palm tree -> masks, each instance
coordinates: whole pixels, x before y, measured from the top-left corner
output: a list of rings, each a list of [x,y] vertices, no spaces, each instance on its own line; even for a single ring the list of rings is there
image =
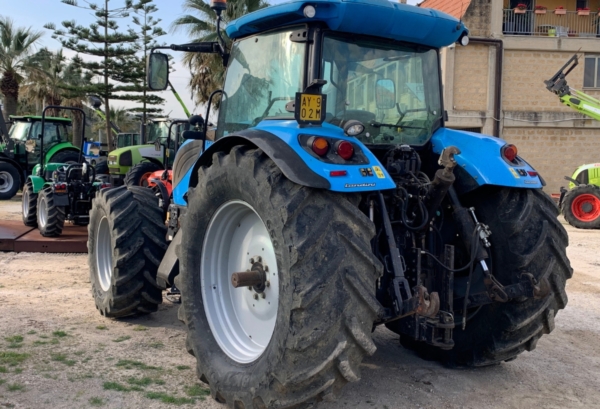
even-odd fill
[[[62,49],[55,53],[43,47],[40,51],[30,57],[29,63],[26,69],[26,77],[21,88],[21,93],[24,98],[36,106],[36,112],[40,113],[43,108],[47,105],[61,105],[63,97],[64,90],[61,88],[65,82],[65,78],[66,58],[63,54]],[[58,112],[53,111],[52,115],[58,115]]]
[[[224,69],[221,58],[215,54],[186,53],[182,61],[189,66],[192,76],[189,85],[195,97],[195,102],[199,104],[207,102],[212,91],[221,87],[223,82]],[[192,42],[211,41],[217,41],[216,24],[216,15],[209,5],[202,0],[185,0],[183,7],[186,12],[194,12],[197,16],[189,14],[183,16],[174,21],[171,26],[171,31],[182,29],[186,30]],[[222,15],[222,20],[225,24],[246,14],[268,6],[266,0],[230,0],[227,4],[227,9]],[[230,41],[222,29],[222,36],[230,46]]]
[[[17,110],[19,94],[19,83],[22,79],[22,75],[29,62],[29,58],[33,51],[35,45],[43,35],[43,32],[34,31],[30,28],[15,27],[12,18],[0,16],[0,71],[2,74],[0,81],[0,91],[4,96],[4,108],[6,116],[16,114]]]

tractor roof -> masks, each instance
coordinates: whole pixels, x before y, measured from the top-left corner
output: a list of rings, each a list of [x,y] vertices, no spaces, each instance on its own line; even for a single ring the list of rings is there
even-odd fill
[[[394,3],[387,0],[293,0],[289,2],[264,8],[244,16],[228,24],[226,31],[229,37],[235,39],[276,28],[300,23],[323,22],[332,30],[349,33],[376,36],[438,48],[449,45],[457,41],[462,34],[468,32],[464,24],[457,19],[440,11],[418,7],[400,3]],[[316,7],[316,15],[312,18],[304,17],[303,10],[308,4]]]
[[[17,116],[12,116],[11,114],[10,119],[14,121],[26,121],[28,122],[41,121],[42,117],[40,116],[29,115]],[[54,117],[45,117],[45,121],[51,121],[53,122],[58,121],[62,122],[71,123],[72,122],[70,118]]]

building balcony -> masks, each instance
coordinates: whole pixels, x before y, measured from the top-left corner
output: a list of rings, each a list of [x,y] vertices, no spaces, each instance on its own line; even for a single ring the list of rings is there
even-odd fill
[[[539,11],[529,10],[522,10],[518,13],[513,9],[504,9],[503,18],[503,34],[513,36],[563,37],[593,38],[600,37],[600,14],[596,11],[592,11],[587,15],[581,15],[585,13],[574,11],[561,11],[565,14],[555,14],[555,10],[546,10],[546,14],[539,14]]]

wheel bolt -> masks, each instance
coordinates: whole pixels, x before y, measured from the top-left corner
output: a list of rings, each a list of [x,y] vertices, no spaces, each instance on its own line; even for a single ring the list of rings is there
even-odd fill
[[[261,256],[258,256],[257,259],[258,262],[262,262],[262,260]]]
[[[270,287],[270,281],[267,280],[265,283],[266,287]]]
[[[253,289],[253,287],[251,286],[246,287],[248,288],[248,290],[252,291]]]
[[[262,294],[261,292],[261,296],[264,300],[266,298],[266,294],[263,292]]]
[[[254,262],[254,258],[250,258],[249,262],[250,264],[254,264],[255,260]]]
[[[259,300],[257,299],[259,298],[257,293],[255,293],[253,297],[254,297],[255,300]]]
[[[267,267],[265,264],[264,269],[264,271],[267,272],[269,271],[268,265]]]

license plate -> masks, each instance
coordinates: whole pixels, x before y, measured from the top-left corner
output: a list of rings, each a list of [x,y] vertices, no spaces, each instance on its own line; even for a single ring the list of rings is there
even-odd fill
[[[297,93],[295,103],[295,118],[299,124],[321,124],[324,120],[325,116],[324,107],[326,103],[326,96],[321,94],[313,94]]]

